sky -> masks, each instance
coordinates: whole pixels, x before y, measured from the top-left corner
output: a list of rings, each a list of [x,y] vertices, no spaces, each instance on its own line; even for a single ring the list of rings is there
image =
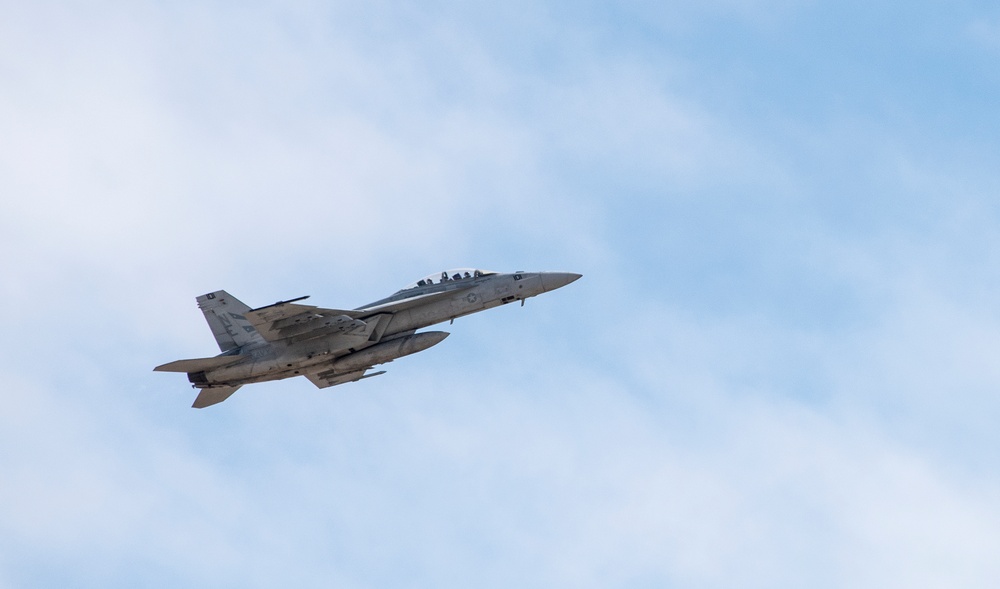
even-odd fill
[[[767,0],[620,2],[61,1],[0,2],[0,302],[6,311],[0,354],[0,587],[601,587],[656,588],[996,587],[1000,580],[1000,310],[1000,109],[1000,9],[990,2]],[[248,386],[221,405],[198,411],[184,376],[151,372],[159,363],[217,353],[194,296],[223,288],[253,307],[308,294],[312,304],[346,309],[374,301],[431,272],[456,267],[581,272],[584,278],[554,293],[458,320],[441,346],[386,365],[387,375],[320,391],[303,378]]]

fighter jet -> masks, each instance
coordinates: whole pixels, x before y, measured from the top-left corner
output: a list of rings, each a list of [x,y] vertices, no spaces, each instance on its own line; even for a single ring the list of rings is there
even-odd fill
[[[299,304],[306,296],[252,309],[225,291],[212,292],[195,298],[222,352],[215,357],[180,360],[157,366],[154,371],[187,373],[189,381],[199,392],[192,407],[204,408],[226,400],[243,385],[303,375],[320,389],[384,374],[386,371],[368,372],[375,366],[424,350],[441,342],[450,333],[442,331],[416,332],[422,328],[516,301],[523,303],[528,298],[560,288],[580,278],[581,274],[554,272],[526,272],[500,273],[470,268],[459,268],[433,274],[408,285],[390,296],[353,310],[339,310]]]

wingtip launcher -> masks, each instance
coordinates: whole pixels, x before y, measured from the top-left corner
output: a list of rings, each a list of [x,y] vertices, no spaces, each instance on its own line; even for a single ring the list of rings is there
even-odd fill
[[[258,311],[286,304],[301,301],[310,298],[310,295],[303,296],[287,300],[277,302],[272,304],[250,310],[253,311]]]

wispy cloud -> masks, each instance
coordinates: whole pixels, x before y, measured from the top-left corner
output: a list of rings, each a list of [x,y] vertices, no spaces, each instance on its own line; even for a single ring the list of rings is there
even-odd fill
[[[0,585],[15,586],[339,585],[527,586],[993,586],[1000,533],[994,458],[995,230],[995,139],[975,132],[991,114],[934,102],[966,84],[935,69],[884,80],[886,69],[802,36],[826,13],[812,4],[740,2],[618,6],[342,4],[74,5],[59,2],[14,6],[0,24],[0,296],[8,313],[0,344],[0,471]],[[332,307],[363,304],[434,268],[462,265],[583,271],[585,278],[564,291],[459,321],[446,345],[391,365],[389,375],[323,392],[294,380],[246,388],[221,407],[193,412],[184,378],[149,372],[158,362],[211,353],[211,339],[191,298],[221,286],[256,305],[306,293]],[[819,76],[831,62],[850,63],[857,76]],[[764,33],[789,45],[777,53]]]

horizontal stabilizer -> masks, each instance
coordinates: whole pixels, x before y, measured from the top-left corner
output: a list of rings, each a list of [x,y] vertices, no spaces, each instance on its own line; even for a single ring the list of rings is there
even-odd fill
[[[240,386],[219,386],[201,389],[192,406],[194,408],[203,408],[226,401]]]
[[[205,358],[178,360],[154,368],[154,371],[190,373],[206,371],[236,363],[246,358],[246,356],[240,355],[230,355]]]

